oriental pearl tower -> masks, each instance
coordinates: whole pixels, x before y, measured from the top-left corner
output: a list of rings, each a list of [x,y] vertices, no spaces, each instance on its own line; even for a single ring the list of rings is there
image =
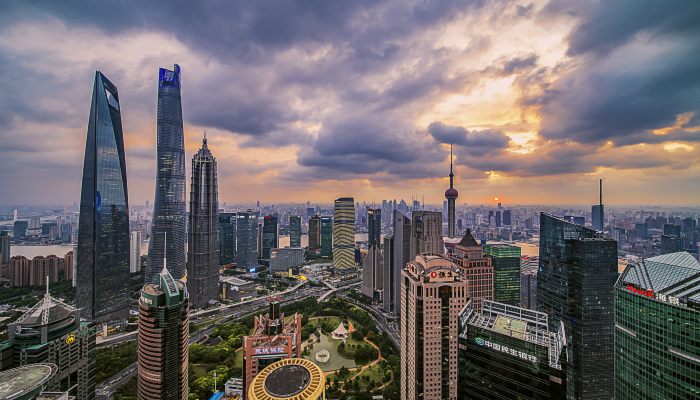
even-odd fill
[[[445,192],[445,196],[447,200],[448,204],[448,238],[455,238],[455,203],[458,196],[458,191],[454,187],[454,177],[452,161],[452,143],[450,149],[450,171],[449,175],[450,181],[450,186]]]

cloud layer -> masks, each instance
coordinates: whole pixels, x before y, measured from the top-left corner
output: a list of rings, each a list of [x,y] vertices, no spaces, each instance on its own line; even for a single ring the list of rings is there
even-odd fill
[[[0,11],[0,204],[45,204],[47,190],[56,203],[69,203],[79,198],[80,172],[93,71],[102,70],[120,89],[126,139],[131,200],[140,204],[153,197],[156,90],[157,68],[179,63],[183,70],[183,101],[188,155],[195,151],[205,128],[219,162],[221,197],[227,201],[326,201],[347,193],[368,201],[422,194],[430,202],[440,202],[449,161],[449,143],[454,145],[457,180],[464,202],[479,202],[500,192],[519,202],[577,202],[599,175],[619,186],[617,203],[698,203],[700,188],[690,189],[700,173],[700,27],[700,4],[696,1],[633,1],[586,3],[575,1],[491,1],[390,2],[347,2],[127,2],[3,2]],[[654,197],[647,188],[672,184],[665,197]],[[557,193],[530,190],[545,187]],[[561,181],[572,186],[563,192]]]

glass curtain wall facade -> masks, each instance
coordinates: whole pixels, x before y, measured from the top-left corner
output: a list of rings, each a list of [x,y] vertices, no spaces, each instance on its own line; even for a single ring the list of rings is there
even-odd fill
[[[245,211],[237,213],[237,218],[236,243],[237,247],[236,252],[236,259],[237,267],[248,269],[258,266],[258,255],[257,244],[258,230],[257,213],[249,209]]]
[[[520,280],[521,256],[521,247],[504,244],[488,244],[484,246],[484,253],[492,258],[492,262],[494,273],[494,301],[516,306],[520,304],[521,295],[520,290],[521,284]]]
[[[321,257],[332,257],[333,241],[332,233],[333,231],[333,217],[321,217],[320,224]]]
[[[95,77],[87,134],[83,171],[79,223],[76,303],[84,318],[99,321],[127,319],[129,310],[129,285],[130,281],[129,264],[129,250],[130,244],[127,181],[119,98],[117,88],[98,70]]]
[[[308,248],[311,250],[316,250],[321,248],[321,230],[320,225],[321,219],[317,214],[309,218],[308,235]]]
[[[382,226],[381,209],[371,209],[371,208],[367,210],[368,218],[368,248],[375,246],[381,246],[381,228]]]
[[[355,267],[355,210],[354,199],[351,197],[336,199],[334,205],[334,222],[332,231],[333,249],[333,267],[335,270],[342,269],[350,269]]]
[[[615,287],[615,399],[622,400],[643,399],[700,399],[700,264],[686,251],[649,258],[628,266],[622,274]]]
[[[263,221],[262,242],[262,252],[260,257],[265,260],[269,260],[270,258],[271,249],[278,248],[278,218],[275,216],[265,216]]]
[[[301,215],[291,215],[289,221],[289,227],[290,247],[295,248],[301,248],[301,240],[302,232]]]
[[[185,161],[183,123],[181,100],[181,80],[180,67],[176,64],[172,70],[160,68],[159,73],[157,115],[157,159],[156,180],[152,226],[149,244],[148,260],[145,279],[149,283],[159,272],[162,267],[162,261],[166,256],[171,264],[171,274],[178,279],[186,273],[185,244],[186,229],[185,182]]]
[[[613,288],[617,279],[617,242],[599,237],[597,231],[542,213],[540,219],[540,264],[537,279],[537,296],[538,310],[549,315],[550,330],[554,330],[560,321],[564,323],[567,339],[567,390],[569,398],[584,399],[612,399],[614,392],[614,337],[613,333],[614,319]]]
[[[407,263],[411,261],[410,254],[411,220],[399,211],[394,209],[393,222],[393,233],[392,264],[393,274],[392,272],[393,283],[393,307],[394,315],[401,316],[401,271],[405,268]]]
[[[217,168],[216,160],[208,149],[206,137],[201,148],[192,160],[192,169],[188,241],[187,282],[191,308],[201,308],[206,306],[209,302],[218,300],[219,253],[218,224],[218,201]]]
[[[218,217],[219,219],[219,265],[228,265],[236,262],[236,223],[237,217],[236,213],[220,212]]]

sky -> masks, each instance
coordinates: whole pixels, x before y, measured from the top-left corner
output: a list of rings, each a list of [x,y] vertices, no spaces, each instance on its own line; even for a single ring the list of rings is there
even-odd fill
[[[158,69],[181,65],[186,154],[189,160],[201,144],[204,130],[218,164],[220,202],[327,202],[346,195],[366,202],[414,197],[441,204],[448,184],[450,143],[454,143],[454,165],[460,204],[489,204],[497,196],[506,204],[591,204],[597,202],[597,179],[604,178],[606,204],[699,205],[700,197],[700,4],[697,0],[541,1],[206,1],[73,1],[4,1],[0,3],[0,205],[70,204],[79,200],[86,131],[95,70],[100,70],[118,87],[124,129],[130,204],[151,203],[154,195],[156,101]]]

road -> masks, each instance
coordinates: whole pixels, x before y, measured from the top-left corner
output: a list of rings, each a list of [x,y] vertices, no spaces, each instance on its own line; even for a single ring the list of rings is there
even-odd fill
[[[210,311],[192,313],[191,322],[200,323],[215,319],[220,319],[206,328],[195,333],[190,338],[190,344],[205,340],[216,327],[233,319],[239,319],[256,313],[268,307],[268,297],[262,297],[257,299],[218,308]],[[96,393],[96,400],[109,400],[116,390],[134,376],[137,370],[137,364],[133,363],[113,376],[98,387]],[[281,302],[283,304],[293,303],[309,297],[317,297],[327,289],[306,286],[302,283],[282,293],[286,294]],[[136,339],[135,332],[129,336],[122,336],[112,341],[103,344],[103,346],[111,346]]]
[[[394,346],[398,351],[400,348],[400,343],[399,334],[396,323],[393,319],[393,316],[388,316],[379,309],[360,302],[350,297],[343,292],[340,292],[339,296],[350,303],[359,307],[370,313],[373,321],[380,330],[386,333]]]

